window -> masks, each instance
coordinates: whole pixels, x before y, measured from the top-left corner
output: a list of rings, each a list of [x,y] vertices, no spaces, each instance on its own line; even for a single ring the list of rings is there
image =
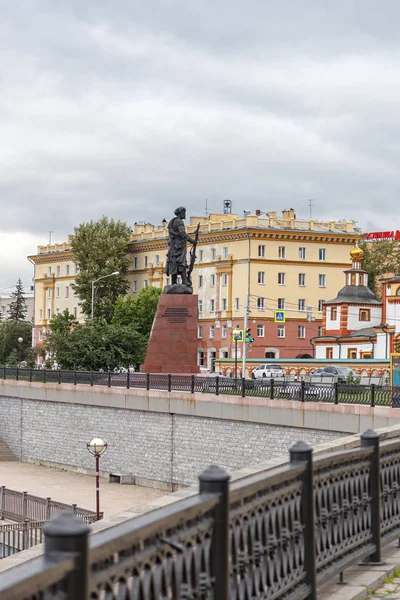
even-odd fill
[[[332,359],[333,357],[333,348],[331,347],[327,347],[326,350],[326,359]]]
[[[278,309],[280,310],[284,310],[285,308],[285,299],[283,298],[278,298],[278,303],[277,301]]]
[[[52,268],[50,265],[48,268],[48,276],[51,277],[52,273]]]
[[[74,263],[74,268],[75,274],[78,274],[79,272],[79,265],[76,263]]]
[[[301,325],[299,326],[298,327],[298,338],[301,339],[305,339],[306,335],[306,330],[305,326]]]
[[[149,283],[148,280],[144,280],[144,282],[143,287],[145,288],[149,287]]]
[[[69,286],[66,286],[65,291],[65,297],[68,298],[69,296]]]
[[[299,250],[299,257],[301,260],[305,260],[306,258],[306,248],[304,247],[300,247]]]
[[[214,262],[216,259],[216,249],[214,248],[212,249],[211,250],[211,258]]]
[[[321,261],[325,261],[326,259],[326,249],[324,248],[320,248],[319,251],[319,260]]]
[[[324,300],[320,300],[322,299],[318,300],[318,311],[321,312],[323,311],[323,306]]]
[[[133,282],[133,293],[137,293],[138,291],[138,282],[139,281],[135,280]]]
[[[222,338],[226,338],[227,336],[227,327],[226,325],[222,325],[221,332],[221,336]]]
[[[59,264],[57,267],[57,276],[60,276],[61,274],[61,267]]]
[[[215,274],[211,274],[210,279],[210,284],[211,286],[215,286],[216,277]]]
[[[75,318],[77,317],[78,313],[77,307],[74,307],[73,309],[73,313]]]
[[[360,358],[363,359],[373,359],[372,352],[361,352],[360,354]]]
[[[228,258],[228,247],[224,247],[223,250],[223,258],[226,259]]]
[[[47,293],[47,298],[50,299],[51,299],[51,288],[48,288]]]
[[[285,273],[278,273],[278,285],[285,285]]]
[[[144,267],[147,268],[148,266],[148,256],[145,256],[144,259]]]
[[[59,315],[60,311],[60,310],[57,306],[56,311],[56,315]]]
[[[261,258],[265,258],[265,245],[258,245],[258,257]]]
[[[281,259],[285,259],[286,257],[286,247],[282,246],[279,246],[278,251],[278,257]]]
[[[215,301],[216,300],[212,299],[210,301],[210,311],[213,312],[215,311]]]
[[[227,311],[227,300],[228,299],[224,298],[222,300],[222,309],[223,311]]]
[[[228,275],[227,273],[223,273],[222,278],[222,280],[223,286],[227,286],[228,284]]]
[[[47,310],[47,318],[50,319],[51,317],[51,312],[50,308],[48,309]]]
[[[318,326],[318,336],[322,336],[323,334],[323,326]]]
[[[257,337],[264,337],[264,332],[265,330],[264,325],[257,325]]]
[[[198,302],[198,309],[199,313],[202,313],[203,309],[203,302],[204,301],[200,300]]]
[[[298,310],[301,311],[305,311],[305,303],[306,303],[305,299],[299,299],[298,302]]]
[[[138,258],[136,257],[134,257],[133,262],[133,267],[136,269],[138,265]]]
[[[209,337],[210,339],[214,339],[215,327],[214,325],[210,325],[209,330]]]
[[[257,306],[258,310],[264,310],[265,306],[264,302],[264,298],[259,297],[258,299],[257,297]]]
[[[283,325],[278,325],[277,332],[278,339],[279,338],[285,338],[285,326]]]
[[[347,358],[350,359],[357,359],[357,349],[355,348],[348,348],[347,353]]]
[[[330,312],[330,319],[334,321],[337,319],[337,307],[331,307]]]
[[[43,339],[42,331],[39,331],[39,341],[42,341]]]
[[[70,266],[68,263],[66,266],[66,275],[69,276],[70,274]]]
[[[322,274],[319,274],[319,287],[326,287],[326,275]]]
[[[200,262],[203,261],[203,254],[204,254],[203,250],[200,250],[199,253],[199,260]]]
[[[269,351],[265,351],[265,358],[270,358],[268,359],[275,358],[276,358],[276,353],[274,352]]]
[[[204,351],[201,349],[199,349],[198,352],[198,365],[200,366],[204,366]]]
[[[359,312],[359,320],[362,321],[370,321],[371,319],[371,314],[370,309],[360,309]]]
[[[60,287],[57,287],[56,290],[56,297],[59,298],[60,296]]]
[[[201,339],[202,337],[203,328],[202,326],[198,326],[198,338]]]
[[[306,285],[306,275],[303,273],[299,273],[298,276],[298,285],[303,287],[304,286]]]
[[[198,285],[199,289],[201,287],[203,287],[203,275],[199,275],[198,281]]]
[[[160,263],[160,257],[159,255],[155,255],[155,264],[157,267]]]
[[[258,272],[258,284],[263,285],[265,284],[265,272]]]
[[[39,311],[39,319],[42,320],[43,318],[43,311],[41,308]],[[5,308],[7,307],[2,307],[3,310],[4,308],[3,312],[5,312]]]
[[[239,311],[240,306],[240,302],[239,298],[235,298],[235,311]]]

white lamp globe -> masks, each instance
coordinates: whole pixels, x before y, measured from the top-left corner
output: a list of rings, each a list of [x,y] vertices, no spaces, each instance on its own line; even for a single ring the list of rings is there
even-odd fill
[[[105,445],[104,441],[102,439],[98,438],[93,438],[95,439],[92,439],[89,445],[89,447],[92,453],[96,455],[96,454],[100,454],[104,451]]]

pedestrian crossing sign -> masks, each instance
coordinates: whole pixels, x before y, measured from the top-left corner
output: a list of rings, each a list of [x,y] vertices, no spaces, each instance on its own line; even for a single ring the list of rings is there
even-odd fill
[[[274,313],[274,321],[277,323],[284,323],[286,320],[286,311],[282,310],[275,310]]]
[[[244,330],[236,329],[235,328],[232,332],[232,341],[235,342],[243,342],[244,340]]]

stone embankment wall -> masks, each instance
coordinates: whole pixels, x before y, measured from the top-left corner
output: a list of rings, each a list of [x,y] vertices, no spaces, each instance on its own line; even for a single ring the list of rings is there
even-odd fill
[[[381,427],[400,422],[400,412],[384,407],[336,406],[319,403],[304,403],[256,398],[221,397],[205,394],[173,393],[80,386],[0,381],[0,437],[20,460],[85,472],[93,472],[94,460],[85,447],[93,437],[100,437],[108,442],[108,448],[101,460],[101,471],[104,476],[113,473],[132,475],[137,483],[172,490],[196,482],[198,474],[210,464],[216,463],[230,472],[287,453],[289,447],[300,439],[315,445],[372,427]]]

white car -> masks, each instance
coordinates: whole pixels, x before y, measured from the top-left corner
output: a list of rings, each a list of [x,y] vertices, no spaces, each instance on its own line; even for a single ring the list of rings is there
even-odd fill
[[[259,379],[281,377],[282,379],[285,375],[285,373],[280,365],[276,364],[263,364],[253,369],[252,374],[252,379]]]

